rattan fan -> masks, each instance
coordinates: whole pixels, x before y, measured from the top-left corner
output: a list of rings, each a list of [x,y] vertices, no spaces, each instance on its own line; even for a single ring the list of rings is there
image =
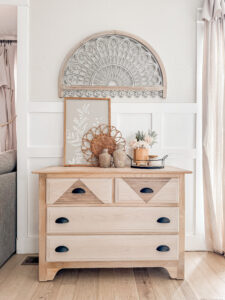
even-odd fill
[[[109,153],[112,154],[115,149],[117,144],[121,144],[124,146],[124,150],[125,148],[126,142],[121,133],[119,130],[117,130],[115,126],[110,126],[103,124],[102,124],[97,127],[92,128],[83,136],[81,149],[86,160],[94,165],[98,165],[98,157],[100,153],[101,153],[103,149],[107,148]]]

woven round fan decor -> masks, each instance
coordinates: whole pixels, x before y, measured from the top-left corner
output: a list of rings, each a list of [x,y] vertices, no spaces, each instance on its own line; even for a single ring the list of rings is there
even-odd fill
[[[110,126],[103,124],[102,124],[97,127],[92,128],[83,136],[82,140],[82,144],[81,148],[84,156],[87,161],[95,165],[99,164],[98,163],[98,158],[99,154],[101,154],[103,149],[108,149],[108,152],[111,154],[115,151],[117,144],[122,144],[125,150],[125,148],[126,142],[121,133],[119,130],[117,130],[115,126]]]

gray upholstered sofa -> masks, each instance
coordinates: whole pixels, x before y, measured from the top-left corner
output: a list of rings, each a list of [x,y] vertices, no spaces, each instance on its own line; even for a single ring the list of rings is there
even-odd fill
[[[0,266],[15,252],[16,248],[16,151],[11,150],[6,152],[0,153]]]

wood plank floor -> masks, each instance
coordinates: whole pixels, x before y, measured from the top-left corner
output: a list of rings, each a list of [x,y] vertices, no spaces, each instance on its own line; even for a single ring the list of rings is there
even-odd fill
[[[193,300],[225,300],[225,258],[216,254],[204,252],[188,252],[185,254],[186,260],[185,265],[186,269],[185,274],[186,279],[183,281],[170,279],[166,270],[158,268],[124,269],[111,269],[61,270],[57,275],[54,281],[40,283],[37,279],[37,266],[21,265],[26,255],[14,255],[0,270],[0,300],[28,300],[32,299],[61,300],[159,300],[180,300],[184,299]]]

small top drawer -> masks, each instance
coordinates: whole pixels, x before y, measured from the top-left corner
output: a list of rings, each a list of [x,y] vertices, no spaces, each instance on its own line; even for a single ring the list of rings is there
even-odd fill
[[[83,204],[81,205],[90,204],[97,204],[112,203],[112,178],[101,179],[103,178],[47,178],[46,186],[46,200],[48,204],[60,204],[64,205],[69,204]]]
[[[171,203],[179,203],[179,182],[177,178],[117,178],[116,181],[116,202],[127,203]]]

